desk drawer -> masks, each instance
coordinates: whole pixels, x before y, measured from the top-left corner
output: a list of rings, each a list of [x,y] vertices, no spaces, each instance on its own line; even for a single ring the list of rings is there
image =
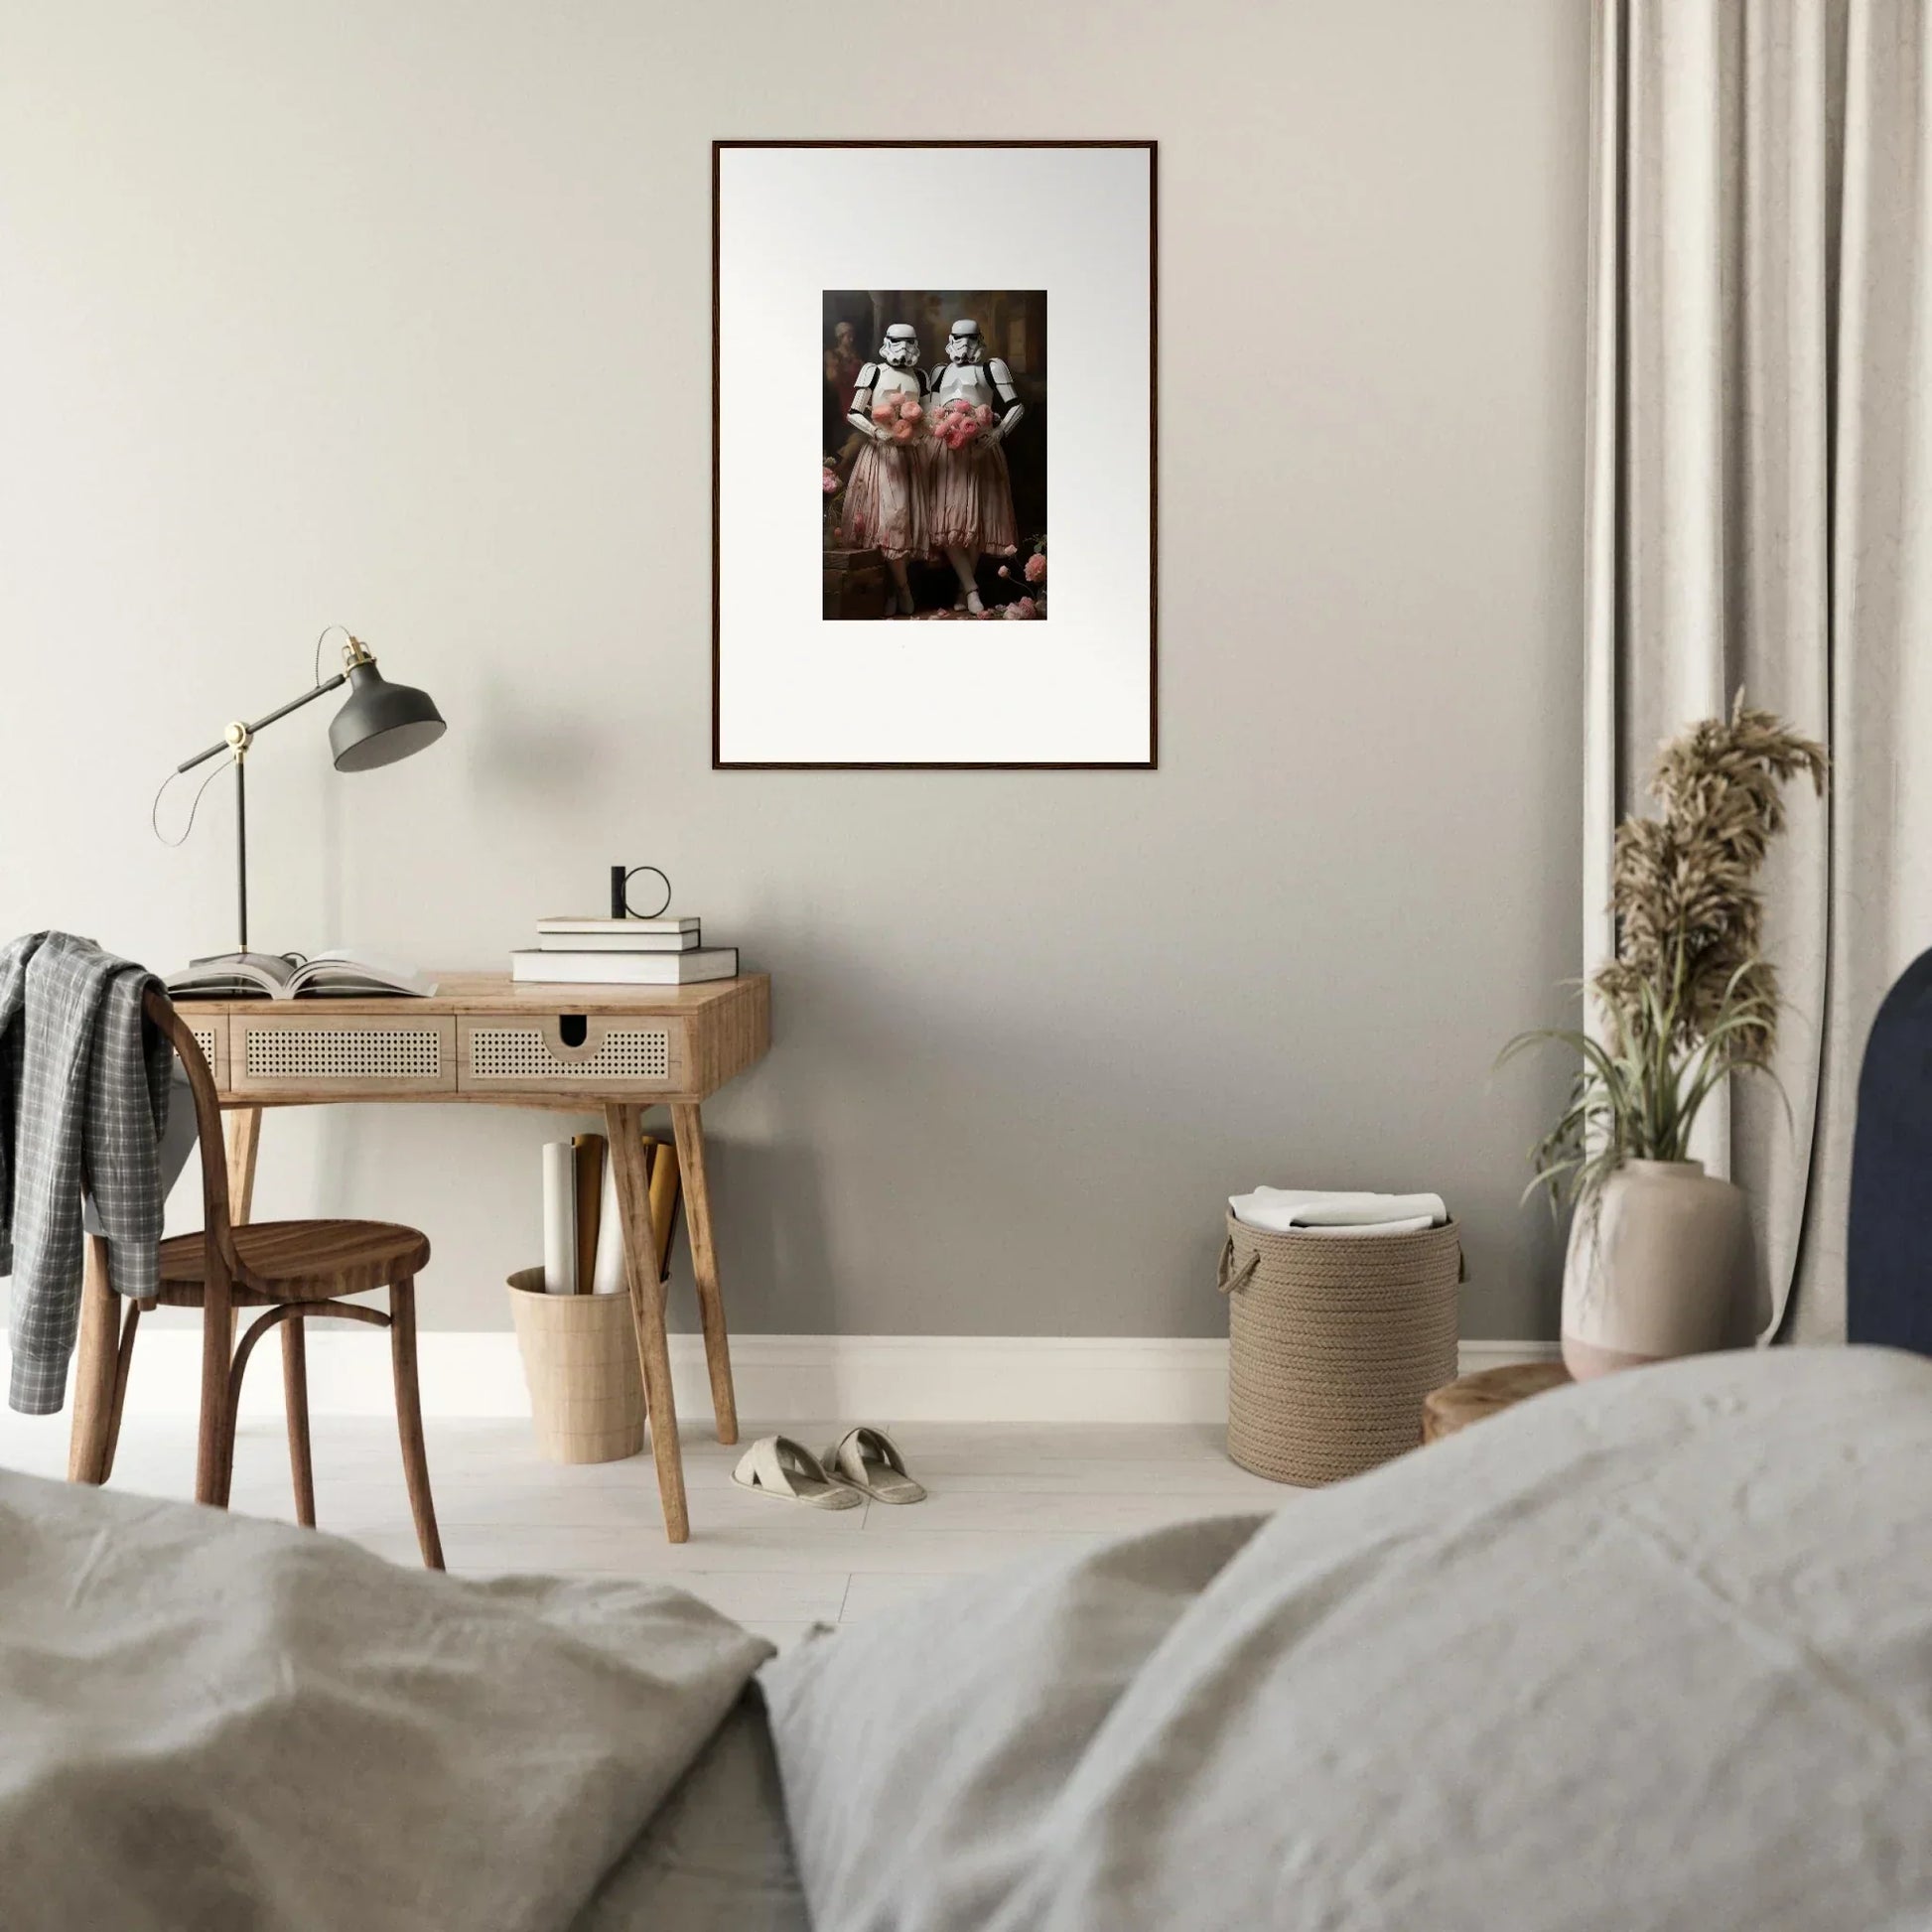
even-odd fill
[[[230,1091],[274,1093],[412,1092],[455,1091],[457,1084],[454,1019],[425,1016],[419,1019],[332,1016],[319,1003],[297,1014],[282,1012],[233,1016],[229,1027]]]
[[[228,1073],[228,1019],[226,1015],[196,1014],[192,1002],[183,1001],[178,1007],[178,1013],[203,1052],[217,1091],[226,1090]]]
[[[671,1019],[586,1016],[563,1012],[548,1014],[515,1013],[467,1015],[459,1021],[459,1085],[463,1091],[572,1091],[611,1093],[680,1090],[687,1082],[687,1047],[684,1022]]]

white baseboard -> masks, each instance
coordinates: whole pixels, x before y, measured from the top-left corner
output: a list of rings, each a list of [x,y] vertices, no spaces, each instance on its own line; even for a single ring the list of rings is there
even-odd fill
[[[730,1342],[739,1410],[748,1422],[781,1424],[867,1416],[883,1421],[944,1421],[1220,1424],[1226,1417],[1226,1341],[1217,1338],[839,1336],[742,1334]],[[528,1399],[513,1334],[506,1331],[428,1331],[419,1336],[419,1374],[425,1415],[443,1420],[527,1417]],[[392,1412],[387,1338],[380,1333],[311,1324],[307,1350],[312,1414],[385,1417]],[[143,1327],[125,1406],[129,1415],[193,1417],[198,1401],[201,1340],[196,1329]],[[710,1413],[701,1337],[675,1333],[669,1343],[679,1414],[696,1419]],[[279,1350],[267,1339],[244,1386],[241,1413],[250,1418],[281,1414]],[[1557,1355],[1554,1342],[1479,1340],[1460,1343],[1460,1372]]]
[[[1487,1369],[1521,1363],[1557,1361],[1561,1359],[1561,1344],[1555,1340],[1508,1340],[1463,1338],[1458,1345],[1458,1373],[1465,1376]]]

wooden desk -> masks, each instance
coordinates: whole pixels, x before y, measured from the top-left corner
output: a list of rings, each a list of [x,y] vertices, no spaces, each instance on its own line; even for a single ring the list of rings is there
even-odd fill
[[[642,1117],[651,1105],[668,1104],[676,1141],[718,1440],[737,1441],[737,1420],[705,1164],[701,1106],[720,1086],[762,1056],[769,1044],[769,980],[763,973],[680,989],[515,985],[502,975],[446,974],[434,998],[183,1001],[179,1009],[207,1059],[229,1122],[230,1195],[235,1220],[248,1218],[262,1108],[350,1102],[431,1102],[605,1112],[621,1212],[630,1297],[666,1533],[673,1543],[688,1539],[688,1518],[642,1144]],[[85,1387],[98,1341],[83,1323],[79,1377]],[[528,1257],[506,1257],[505,1276]]]

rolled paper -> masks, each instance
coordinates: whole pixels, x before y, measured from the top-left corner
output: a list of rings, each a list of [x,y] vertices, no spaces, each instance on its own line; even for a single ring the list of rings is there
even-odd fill
[[[606,1159],[597,1246],[591,1289],[596,1294],[621,1294],[627,1289],[621,1223],[617,1190],[617,1163]]]
[[[576,1154],[570,1140],[544,1144],[542,1155],[543,1273],[545,1294],[571,1294],[575,1292],[577,1257],[576,1228]]]

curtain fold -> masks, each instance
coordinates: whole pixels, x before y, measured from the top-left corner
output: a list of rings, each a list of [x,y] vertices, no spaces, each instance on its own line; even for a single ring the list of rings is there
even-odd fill
[[[1759,1335],[1818,1341],[1843,1335],[1845,1219],[1859,1055],[1883,988],[1932,938],[1932,78],[1922,0],[1596,0],[1593,24],[1587,528],[1585,972],[1610,956],[1609,868],[1615,822],[1647,806],[1648,770],[1663,740],[1746,694],[1828,744],[1835,764],[1829,801],[1792,791],[1790,829],[1765,868],[1766,949],[1784,980],[1779,1085],[1741,1078],[1700,1125],[1698,1152],[1748,1190],[1756,1240]]]

